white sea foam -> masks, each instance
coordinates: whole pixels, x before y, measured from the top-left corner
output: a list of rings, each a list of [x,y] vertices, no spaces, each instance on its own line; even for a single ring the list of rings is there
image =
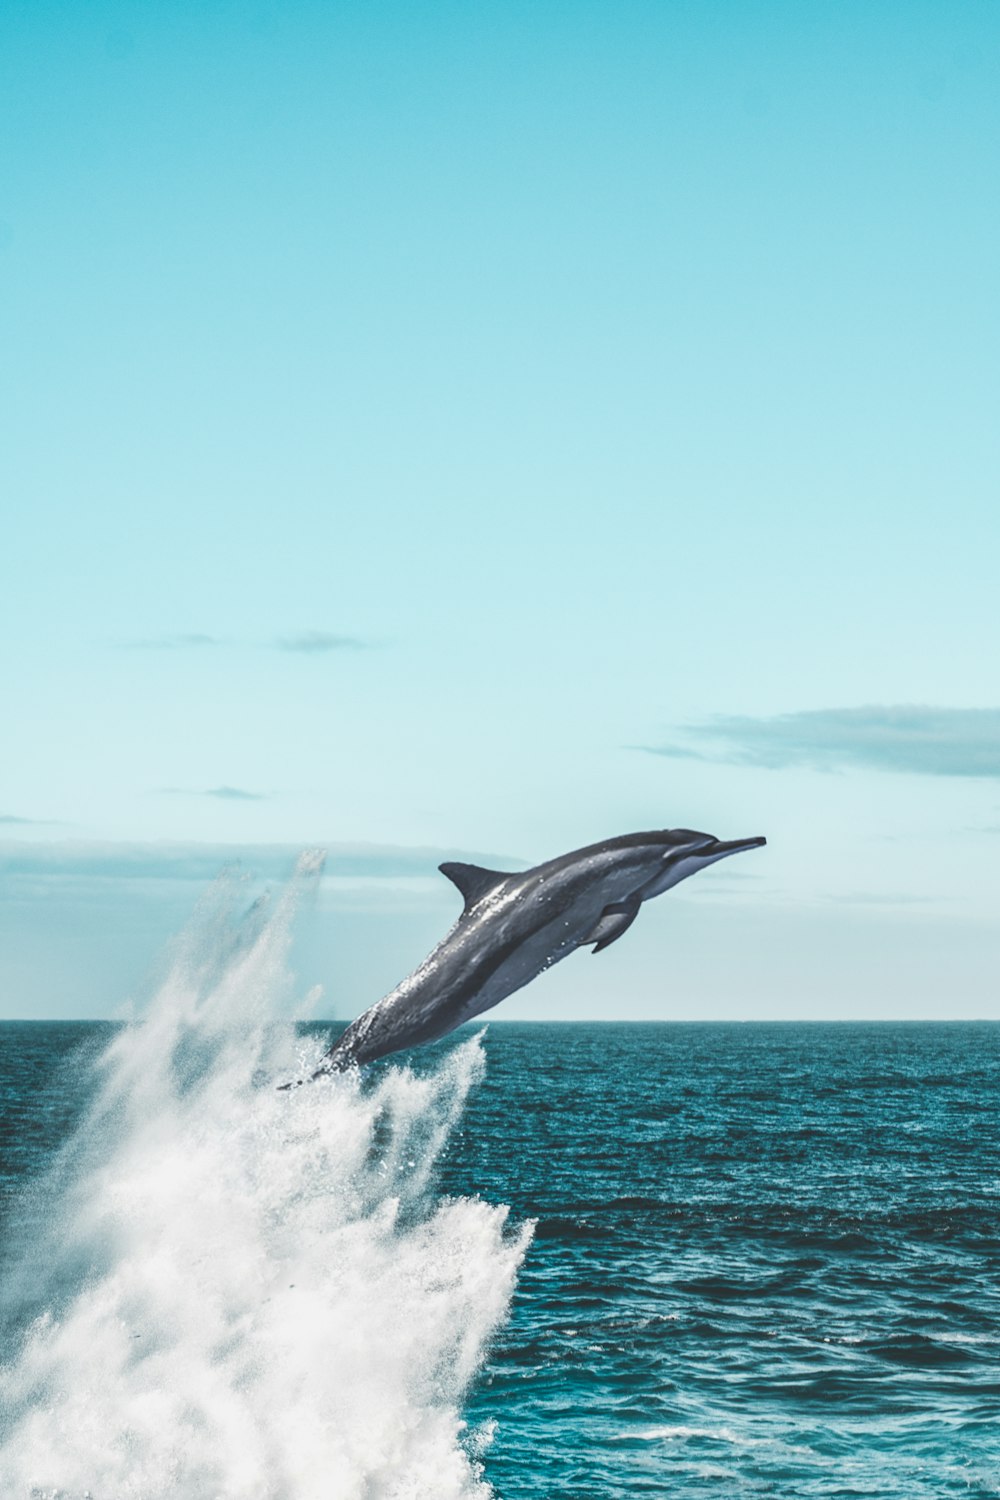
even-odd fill
[[[435,1194],[435,1163],[484,1064],[478,1040],[457,1047],[429,1077],[390,1067],[368,1088],[349,1075],[278,1093],[274,1082],[315,1064],[321,1044],[305,1049],[275,1016],[287,1012],[286,954],[295,893],[236,920],[237,886],[227,883],[177,946],[169,974],[144,1021],[119,1033],[103,1059],[96,1103],[43,1190],[44,1222],[4,1290],[5,1313],[34,1309],[21,1349],[0,1374],[0,1495],[103,1500],[461,1500],[490,1495],[477,1460],[491,1432],[464,1430],[460,1405],[491,1336],[504,1319],[529,1232],[506,1227],[506,1208]]]

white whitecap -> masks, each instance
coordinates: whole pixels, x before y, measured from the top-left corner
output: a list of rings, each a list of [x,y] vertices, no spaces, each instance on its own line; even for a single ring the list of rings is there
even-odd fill
[[[288,1015],[286,958],[296,890],[239,916],[240,886],[224,881],[182,940],[145,1020],[120,1032],[100,1063],[95,1103],[24,1219],[40,1225],[3,1290],[0,1312],[28,1323],[19,1351],[0,1371],[0,1495],[110,1500],[470,1500],[491,1494],[479,1463],[491,1430],[465,1431],[462,1402],[507,1307],[531,1228],[509,1229],[506,1207],[441,1197],[434,1188],[436,1162],[484,1065],[479,1039],[458,1046],[426,1077],[392,1066],[368,1089],[349,1075],[281,1093],[273,1084],[316,1061],[321,1043],[297,1043]],[[315,858],[302,866],[306,878],[320,868]]]

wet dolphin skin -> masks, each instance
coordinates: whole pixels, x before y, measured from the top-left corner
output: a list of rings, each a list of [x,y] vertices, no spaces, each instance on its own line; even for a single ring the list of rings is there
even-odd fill
[[[686,828],[622,835],[569,853],[522,872],[501,872],[463,863],[445,863],[439,867],[461,892],[465,907],[454,926],[417,969],[344,1031],[327,1053],[316,1076],[354,1064],[361,1065],[403,1049],[434,1041],[501,1001],[579,947],[591,945],[596,954],[616,941],[631,926],[643,903],[724,857],[766,844],[763,836],[726,842]]]

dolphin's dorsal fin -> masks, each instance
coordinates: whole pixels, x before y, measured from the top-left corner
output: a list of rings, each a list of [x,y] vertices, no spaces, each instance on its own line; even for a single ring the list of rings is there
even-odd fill
[[[501,872],[487,869],[473,864],[460,862],[447,862],[439,865],[439,869],[457,888],[463,897],[466,910],[477,903],[481,898],[508,878],[509,872]]]

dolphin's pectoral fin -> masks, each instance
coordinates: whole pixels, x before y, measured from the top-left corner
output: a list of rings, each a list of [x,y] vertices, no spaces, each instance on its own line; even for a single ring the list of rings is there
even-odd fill
[[[502,872],[491,870],[472,864],[457,862],[447,862],[439,865],[439,869],[457,888],[463,897],[466,911],[486,894],[509,878],[509,872]]]
[[[598,953],[617,940],[631,925],[637,915],[642,902],[636,899],[610,904],[605,907],[595,927],[583,941],[585,943],[595,942],[593,953]]]

